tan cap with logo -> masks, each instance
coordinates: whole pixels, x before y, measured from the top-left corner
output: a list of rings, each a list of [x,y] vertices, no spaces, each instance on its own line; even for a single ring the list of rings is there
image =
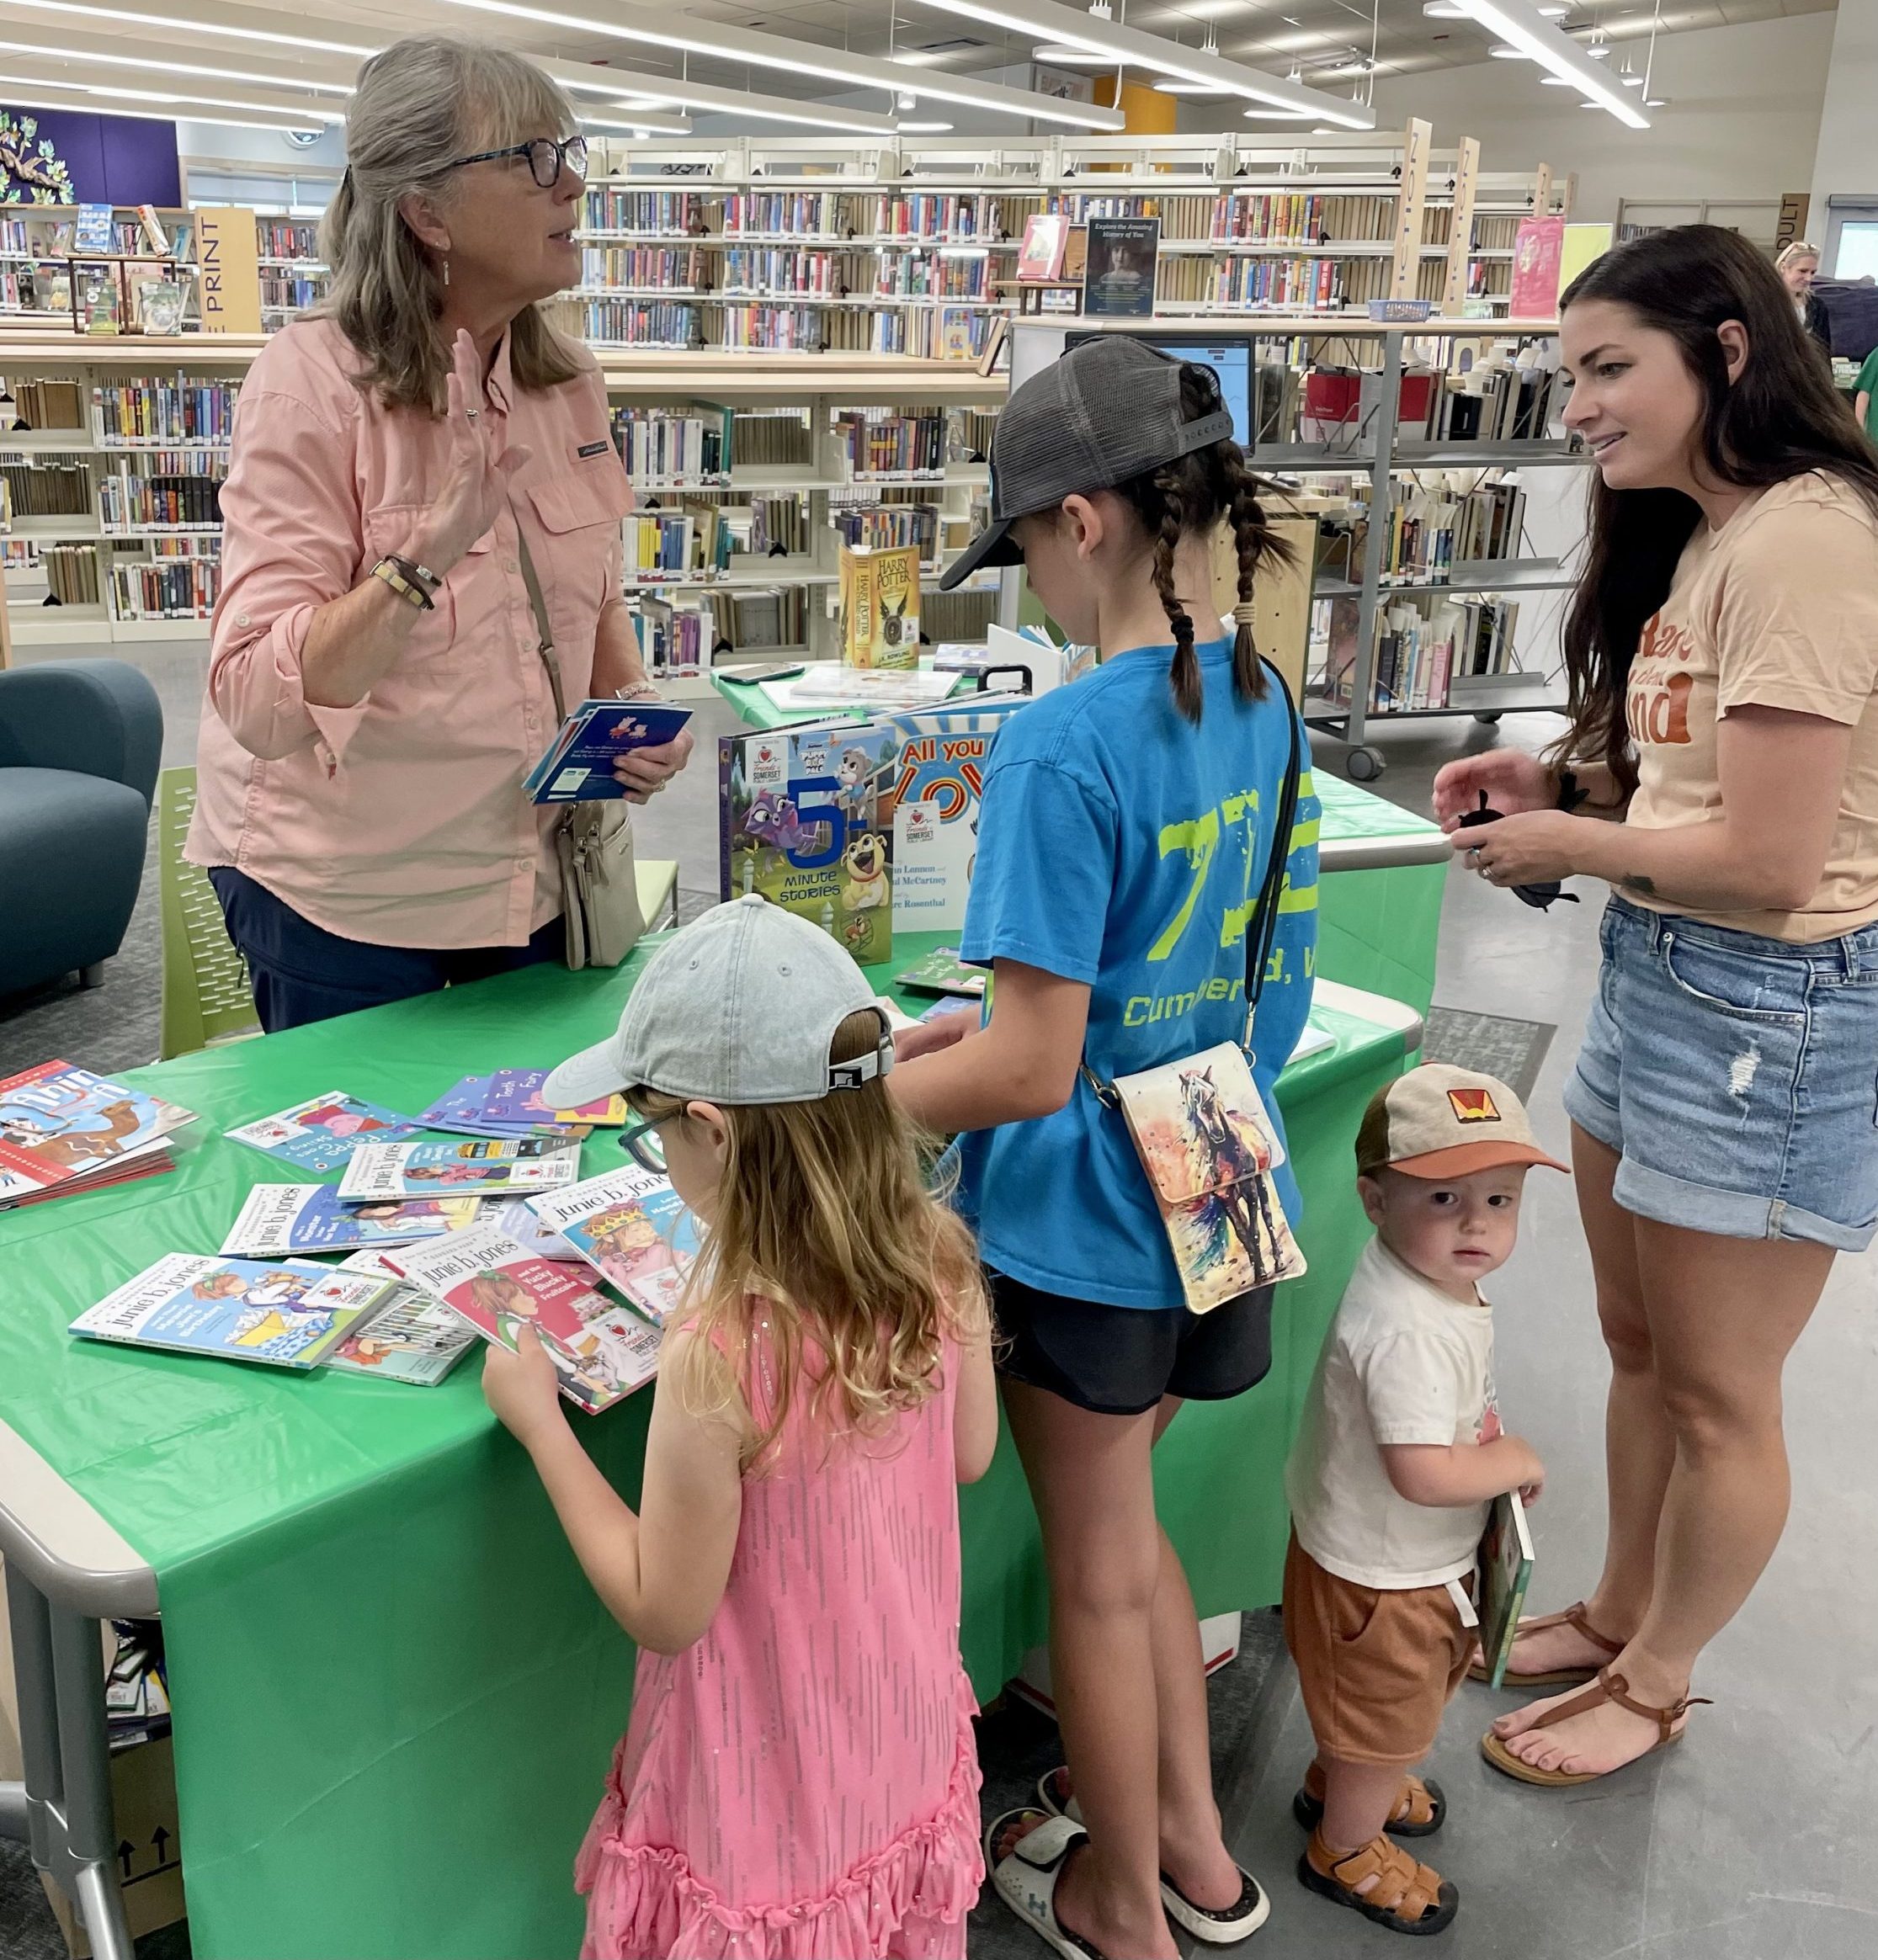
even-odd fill
[[[1503,1165],[1540,1165],[1564,1171],[1568,1168],[1537,1147],[1526,1113],[1513,1091],[1493,1076],[1442,1064],[1424,1064],[1397,1078],[1371,1097],[1355,1142],[1359,1174],[1368,1174],[1386,1166],[1419,1178],[1459,1177]]]

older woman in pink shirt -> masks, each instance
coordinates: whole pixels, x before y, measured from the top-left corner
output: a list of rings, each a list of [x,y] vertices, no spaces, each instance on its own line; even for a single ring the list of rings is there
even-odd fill
[[[544,596],[566,698],[649,692],[620,590],[621,522],[631,499],[592,355],[553,332],[537,303],[577,280],[584,149],[569,104],[537,67],[505,50],[427,35],[398,42],[364,64],[348,121],[349,167],[327,220],[333,292],[319,315],[288,327],[258,357],[240,398],[224,502],[224,571],[199,750],[197,811],[187,854],[209,868],[233,941],[247,959],[263,1025],[276,1030],[561,955],[562,896],[549,813],[526,801],[520,783],[557,725],[527,581],[531,566]],[[620,765],[636,800],[658,790],[689,755],[689,736]]]

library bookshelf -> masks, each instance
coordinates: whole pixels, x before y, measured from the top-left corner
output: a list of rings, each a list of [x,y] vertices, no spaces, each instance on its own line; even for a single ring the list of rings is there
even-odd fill
[[[1313,579],[1313,650],[1302,706],[1307,723],[1349,745],[1349,773],[1359,782],[1381,775],[1385,759],[1368,738],[1375,729],[1411,720],[1557,710],[1564,691],[1551,673],[1522,668],[1514,640],[1522,597],[1567,592],[1577,582],[1569,565],[1529,550],[1524,514],[1530,472],[1579,469],[1589,460],[1561,431],[1553,320],[1434,320],[1408,326],[1305,316],[1207,324],[1201,357],[1221,367],[1227,401],[1246,421],[1242,437],[1253,466],[1279,486],[1306,493],[1322,530]],[[1022,321],[1013,330],[1014,385],[1061,353],[1068,332],[1124,332],[1160,342],[1193,337],[1189,319],[1172,316],[1146,321]]]
[[[963,365],[894,357],[602,349],[616,434],[709,422],[728,437],[729,465],[689,469],[647,454],[634,474],[638,510],[629,522],[627,592],[652,663],[678,694],[707,692],[710,656],[833,657],[840,522],[918,523],[929,545],[928,582],[966,540],[988,481],[983,459],[1007,380]],[[0,484],[3,491],[6,645],[124,644],[205,637],[215,594],[220,539],[214,492],[226,470],[234,397],[265,336],[61,337],[0,331],[0,401],[32,425],[0,429]],[[930,638],[982,639],[998,594],[989,586],[925,599]],[[636,549],[646,518],[676,519],[683,560],[667,562]],[[698,672],[682,672],[661,627],[691,633]],[[918,440],[902,467],[879,467],[894,440]],[[707,536],[723,544],[707,562],[698,547]]]

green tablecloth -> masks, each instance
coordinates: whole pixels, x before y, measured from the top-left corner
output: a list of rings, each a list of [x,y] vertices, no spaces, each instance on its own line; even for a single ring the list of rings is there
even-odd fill
[[[524,1455],[492,1422],[471,1364],[428,1391],[325,1372],[305,1378],[74,1341],[64,1329],[81,1309],[167,1251],[215,1251],[252,1184],[283,1173],[221,1131],[335,1086],[412,1112],[465,1073],[550,1063],[611,1028],[631,974],[540,969],[135,1072],[133,1077],[204,1117],[175,1174],[0,1217],[0,1415],[138,1548],[157,1570],[171,1666],[183,1855],[194,1951],[202,1959],[416,1960],[535,1959],[575,1949],[580,1920],[567,1870],[630,1704],[630,1647],[592,1596]],[[1301,1236],[1313,1271],[1284,1290],[1271,1378],[1246,1398],[1187,1411],[1158,1453],[1163,1513],[1189,1565],[1203,1613],[1275,1599],[1285,1529],[1278,1471],[1318,1341],[1365,1232],[1351,1186],[1349,1146],[1364,1099],[1403,1065],[1401,1036],[1328,1011],[1337,1044],[1288,1071],[1279,1092],[1309,1211]],[[1007,1442],[989,1477],[966,1494],[966,1655],[981,1694],[994,1693],[1045,1628],[1035,1524]],[[590,1448],[629,1499],[636,1498],[649,1395],[580,1426]],[[620,1161],[611,1132],[586,1146],[589,1174]]]

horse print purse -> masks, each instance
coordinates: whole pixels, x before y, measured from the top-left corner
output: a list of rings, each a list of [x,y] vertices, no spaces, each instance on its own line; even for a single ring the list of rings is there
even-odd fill
[[[1246,1024],[1243,1044],[1229,1043],[1103,1084],[1083,1060],[1083,1074],[1100,1102],[1122,1113],[1163,1219],[1189,1310],[1201,1314],[1243,1293],[1303,1274],[1306,1265],[1287,1222],[1272,1173],[1285,1153],[1251,1073],[1253,1022],[1273,945],[1300,786],[1301,763],[1296,717],[1284,679],[1267,663],[1286,706],[1291,731],[1290,751],[1267,874],[1256,911],[1246,927]]]

